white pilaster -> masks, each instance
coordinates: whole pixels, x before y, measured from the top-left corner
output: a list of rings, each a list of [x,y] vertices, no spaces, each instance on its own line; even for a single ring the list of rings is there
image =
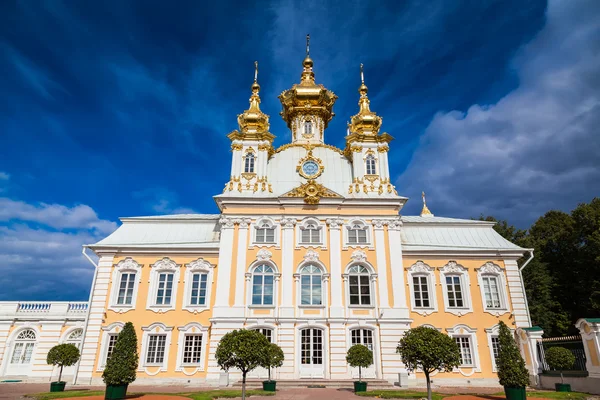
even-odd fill
[[[246,251],[248,244],[248,228],[251,221],[249,218],[240,219],[238,231],[238,247],[236,269],[236,277],[235,294],[234,307],[245,307],[244,294],[244,289],[245,275],[247,267],[247,262]]]
[[[403,267],[403,260],[401,238],[401,233],[402,223],[399,219],[388,222],[388,234],[391,270],[391,274],[393,293],[393,308],[406,311],[405,317],[408,317],[408,311],[406,297],[406,290]]]
[[[95,273],[94,285],[91,289],[90,303],[88,310],[89,314],[82,345],[81,352],[81,357],[78,366],[77,378],[74,384],[91,384],[93,372],[97,361],[96,358],[97,349],[101,341],[101,329],[103,321],[105,309],[105,305],[108,297],[108,289],[114,261],[114,254],[101,254],[98,263]]]
[[[294,229],[296,222],[296,220],[292,218],[282,218],[281,222],[282,228],[282,243],[281,247],[282,255],[281,276],[282,288],[282,294],[280,312],[280,317],[287,318],[293,318],[295,315],[295,310],[293,301],[294,267],[293,263],[294,245]]]
[[[221,232],[218,264],[216,269],[217,273],[216,299],[214,308],[213,317],[232,316],[233,311],[230,307],[229,303],[230,287],[231,270],[234,236],[234,228],[237,221],[230,217],[222,217],[219,222],[221,226]],[[242,314],[243,317],[243,309]]]
[[[513,312],[516,328],[523,328],[531,326],[525,295],[523,288],[522,277],[516,260],[513,259],[509,260],[504,260],[507,278],[509,292],[513,309]]]
[[[383,180],[389,178],[388,152],[386,151],[382,151],[378,153],[380,178]]]
[[[384,231],[385,220],[375,219],[372,222],[374,229],[377,270],[378,275],[379,307],[383,309],[389,308],[388,283],[387,270],[386,253],[385,251],[386,247]]]
[[[342,278],[341,253],[342,244],[341,241],[341,228],[343,224],[343,219],[335,218],[325,220],[328,226],[329,226],[330,268],[331,305],[329,311],[330,318],[344,318],[344,312],[342,291],[343,287]]]

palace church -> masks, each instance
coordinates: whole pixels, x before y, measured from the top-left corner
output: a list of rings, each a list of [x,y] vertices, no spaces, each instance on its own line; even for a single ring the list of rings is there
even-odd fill
[[[71,342],[79,346],[83,355],[79,364],[64,371],[77,384],[100,384],[103,368],[114,347],[116,337],[126,322],[132,321],[138,334],[140,360],[137,383],[217,385],[241,379],[235,370],[224,376],[213,356],[222,335],[239,328],[258,330],[284,350],[285,362],[273,373],[277,380],[323,379],[351,380],[359,373],[345,363],[346,350],[354,344],[364,344],[374,352],[374,364],[362,374],[400,386],[422,384],[422,373],[408,373],[395,349],[405,330],[427,325],[453,337],[461,350],[461,365],[453,371],[434,375],[436,384],[497,385],[496,367],[498,323],[502,320],[522,338],[521,349],[534,375],[536,329],[531,326],[518,258],[534,254],[509,242],[496,233],[491,222],[433,216],[424,201],[421,215],[411,216],[401,213],[407,198],[398,193],[389,170],[388,153],[393,150],[392,135],[381,131],[382,118],[372,111],[361,67],[357,113],[351,117],[347,132],[327,132],[337,95],[317,82],[308,49],[300,70],[300,81],[280,94],[281,114],[291,132],[292,142],[274,149],[274,136],[269,130],[269,117],[261,110],[260,87],[255,73],[248,108],[236,118],[239,128],[231,133],[231,171],[222,193],[214,195],[220,214],[193,214],[122,218],[120,227],[107,238],[84,247],[84,253],[96,267],[89,302],[0,302],[0,379],[49,380],[57,377],[57,370],[44,363],[49,348],[58,343]],[[326,143],[326,135],[345,135],[346,147],[341,149]],[[251,375],[257,378],[266,377],[266,370],[257,369]],[[92,251],[99,261],[88,257]]]

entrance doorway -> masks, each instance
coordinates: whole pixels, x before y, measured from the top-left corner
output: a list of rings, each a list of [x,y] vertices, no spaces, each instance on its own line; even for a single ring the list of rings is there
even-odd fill
[[[12,353],[9,360],[9,364],[5,375],[28,375],[31,369],[33,354],[37,338],[35,331],[31,329],[25,329],[19,333],[14,342]]]
[[[316,328],[305,328],[300,331],[300,378],[324,378],[324,334],[322,329]]]
[[[365,346],[372,351],[374,356],[373,363],[374,364],[367,368],[362,368],[362,378],[376,378],[376,355],[374,343],[374,338],[373,331],[369,329],[353,329],[350,331],[351,337],[351,345],[361,344]],[[352,378],[358,378],[359,374],[359,368],[351,368]]]
[[[264,368],[259,366],[253,370],[248,373],[248,378],[253,378],[268,379],[268,370]],[[253,330],[263,334],[267,339],[271,343],[273,343],[273,330],[266,328],[255,328]],[[271,374],[273,379],[275,379],[275,371],[276,370],[272,369]]]

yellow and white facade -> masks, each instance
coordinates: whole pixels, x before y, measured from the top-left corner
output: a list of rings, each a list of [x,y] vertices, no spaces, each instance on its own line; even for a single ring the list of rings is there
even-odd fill
[[[275,136],[269,132],[269,117],[260,110],[259,86],[255,76],[249,108],[238,116],[239,129],[231,133],[231,175],[222,192],[214,197],[221,213],[124,218],[120,227],[106,239],[85,247],[99,257],[87,312],[81,324],[83,330],[82,357],[76,372],[76,383],[99,383],[106,359],[123,324],[131,320],[138,331],[140,360],[137,382],[218,384],[222,376],[213,356],[222,335],[236,328],[258,329],[284,350],[285,364],[276,371],[276,379],[352,379],[357,373],[345,363],[346,350],[353,344],[362,343],[373,349],[375,362],[365,375],[407,385],[416,383],[420,373],[408,375],[395,348],[405,330],[426,324],[455,337],[461,348],[463,365],[451,373],[439,373],[432,378],[440,384],[497,384],[494,361],[498,322],[503,321],[516,329],[531,326],[518,261],[526,251],[497,235],[490,222],[435,217],[425,205],[420,216],[401,215],[406,200],[391,183],[388,158],[392,136],[380,132],[382,119],[371,111],[364,78],[359,89],[359,110],[348,125],[345,150],[325,143],[325,134],[337,96],[315,81],[312,59],[306,53],[300,82],[281,94],[282,115],[292,133],[292,142],[275,149],[272,145]],[[21,322],[1,332],[10,343],[2,358],[2,375],[8,376],[16,331],[30,326],[42,332],[37,321]],[[38,344],[34,352],[44,353],[48,349]],[[264,376],[267,371],[257,370],[252,376]],[[230,382],[239,378],[235,372],[229,373]]]

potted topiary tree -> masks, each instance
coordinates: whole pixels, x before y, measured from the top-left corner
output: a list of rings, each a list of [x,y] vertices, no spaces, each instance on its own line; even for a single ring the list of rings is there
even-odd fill
[[[561,383],[556,383],[555,386],[556,391],[561,392],[571,392],[571,384],[564,384],[563,371],[568,370],[572,368],[575,362],[575,357],[571,351],[563,347],[552,347],[545,351],[545,358],[547,363],[551,369],[560,371]]]
[[[125,399],[128,385],[136,380],[136,371],[138,367],[139,358],[137,346],[137,336],[132,322],[127,322],[117,338],[113,351],[106,364],[102,377],[106,385],[105,399],[110,400]]]
[[[514,338],[510,330],[504,322],[499,322],[499,351],[497,359],[497,368],[499,380],[504,389],[507,400],[526,400],[526,387],[529,383],[529,373],[525,365],[525,362],[518,348]]]
[[[399,354],[408,371],[412,371],[419,369],[424,373],[427,386],[428,400],[432,400],[430,374],[435,371],[450,371],[454,368],[460,366],[460,351],[455,341],[447,335],[440,332],[434,328],[424,327],[417,327],[407,331],[401,339],[397,348]]]
[[[79,348],[72,344],[59,344],[50,349],[47,355],[47,364],[61,367],[60,368],[58,380],[55,382],[51,382],[50,392],[63,392],[67,382],[62,381],[63,366],[72,366],[79,360],[80,356]]]
[[[268,350],[265,354],[260,366],[268,370],[268,380],[263,382],[263,390],[268,391],[276,391],[276,381],[271,380],[271,368],[277,368],[283,365],[284,358],[284,354],[282,349],[278,345],[274,343],[270,343]]]
[[[252,330],[241,329],[232,331],[224,335],[218,344],[215,356],[217,363],[223,370],[227,371],[232,368],[240,369],[242,376],[242,400],[245,400],[246,388],[246,379],[247,373],[264,363],[265,355],[269,350],[270,343],[264,335],[256,331]]]
[[[362,368],[367,368],[373,364],[373,352],[365,346],[360,344],[357,344],[350,347],[347,352],[346,360],[348,364],[352,367],[359,367],[359,380],[354,382],[354,392],[367,392],[367,382],[362,382]]]

